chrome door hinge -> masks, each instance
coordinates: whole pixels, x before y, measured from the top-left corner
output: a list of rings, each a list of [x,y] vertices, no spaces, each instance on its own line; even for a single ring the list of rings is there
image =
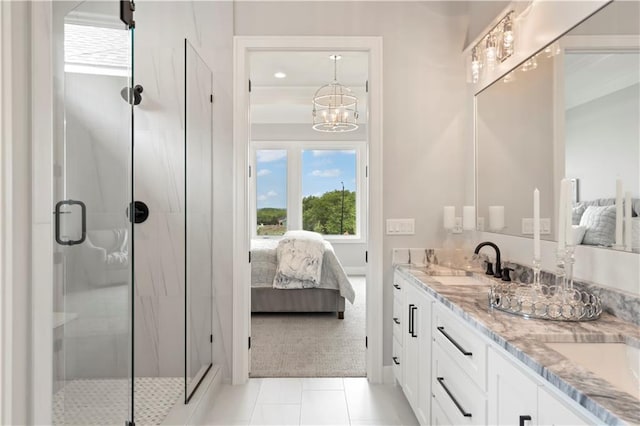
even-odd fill
[[[368,263],[368,251],[365,251],[365,263]]]
[[[251,92],[252,90],[252,84],[250,79],[248,82],[248,91]]]
[[[248,340],[248,349],[251,349],[251,338],[249,335]]]
[[[212,94],[210,94],[210,103],[214,103],[214,95]]]

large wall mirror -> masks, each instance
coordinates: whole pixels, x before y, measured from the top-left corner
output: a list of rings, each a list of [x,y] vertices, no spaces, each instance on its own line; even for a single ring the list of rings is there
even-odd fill
[[[572,179],[573,218],[577,243],[610,249],[615,243],[615,204],[617,180],[622,181],[623,191],[631,193],[632,218],[630,227],[633,252],[640,251],[640,2],[613,1],[476,95],[476,179],[478,226],[481,230],[523,237],[532,237],[533,190],[539,188],[543,239],[556,240],[560,180],[565,177]]]

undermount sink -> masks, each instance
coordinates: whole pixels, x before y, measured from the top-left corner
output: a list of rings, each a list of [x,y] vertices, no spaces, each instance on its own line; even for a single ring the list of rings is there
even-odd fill
[[[595,375],[610,383],[619,389],[632,395],[640,400],[640,349],[624,343],[564,343],[545,343],[548,347],[558,352],[576,364],[588,370]]]
[[[436,276],[432,279],[440,284],[447,285],[453,285],[451,286],[458,285],[486,285],[488,284],[475,278],[471,276]]]

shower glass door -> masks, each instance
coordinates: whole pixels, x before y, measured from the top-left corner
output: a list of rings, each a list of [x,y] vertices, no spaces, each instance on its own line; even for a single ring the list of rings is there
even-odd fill
[[[76,425],[123,425],[133,421],[132,362],[133,357],[132,332],[133,228],[129,213],[133,198],[133,181],[132,121],[134,98],[140,95],[132,88],[133,31],[120,20],[120,2],[119,1],[54,2],[54,66],[57,91],[55,101],[56,130],[54,180],[54,261],[53,424]]]

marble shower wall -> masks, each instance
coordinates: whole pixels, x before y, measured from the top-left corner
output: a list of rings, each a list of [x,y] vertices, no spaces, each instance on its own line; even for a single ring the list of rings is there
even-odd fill
[[[135,113],[136,199],[148,204],[150,211],[149,219],[136,227],[135,364],[136,376],[182,376],[184,372],[185,272],[185,155],[184,134],[186,124],[184,118],[185,98],[185,37],[197,50],[207,67],[213,71],[213,91],[219,83],[214,66],[216,56],[231,53],[230,36],[228,46],[216,45],[216,32],[224,28],[204,19],[224,15],[232,19],[226,3],[166,2],[139,1],[136,6],[135,83],[144,86],[143,98]],[[226,301],[221,303],[216,282],[231,282],[222,265],[212,265],[219,230],[212,224],[211,213],[216,216],[219,203],[212,182],[218,179],[216,158],[219,144],[225,144],[217,124],[218,114],[214,105],[213,146],[195,142],[207,139],[201,135],[189,139],[188,184],[188,287],[190,322],[195,327],[188,331],[190,351],[190,371],[209,361],[227,368],[230,336],[223,336],[222,329],[230,329],[221,314],[229,314]],[[201,113],[212,110],[208,102],[211,82],[204,69],[198,69],[196,84],[204,94],[201,100],[190,99],[189,129],[199,128],[210,132],[212,127],[201,128],[208,118]],[[213,302],[213,318],[207,317],[207,308]],[[229,181],[230,165],[228,174],[218,181]],[[213,332],[213,346],[208,341],[208,335]],[[232,204],[230,198],[222,202],[224,206]],[[229,83],[221,91],[231,90]],[[212,149],[214,165],[211,169]],[[223,254],[219,261],[226,262]]]

